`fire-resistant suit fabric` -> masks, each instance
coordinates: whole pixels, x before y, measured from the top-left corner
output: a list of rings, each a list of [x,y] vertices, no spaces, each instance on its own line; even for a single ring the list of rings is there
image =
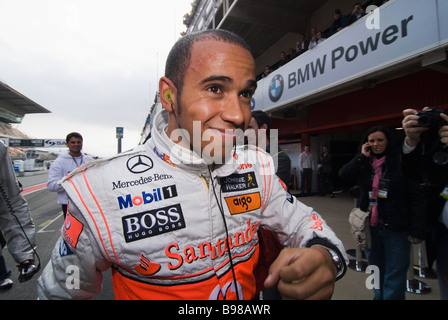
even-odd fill
[[[318,213],[301,203],[287,192],[275,174],[272,158],[262,150],[252,146],[239,146],[235,148],[232,159],[221,165],[208,165],[202,158],[172,142],[165,133],[166,121],[162,111],[157,114],[151,138],[145,144],[111,159],[90,162],[72,172],[61,182],[71,200],[61,237],[53,251],[51,259],[38,281],[39,299],[90,299],[101,290],[102,272],[111,267],[115,299],[252,299],[255,294],[255,281],[253,273],[258,261],[259,249],[257,230],[262,225],[275,233],[285,247],[306,247],[317,239],[319,244],[328,244],[337,250],[342,259],[346,259],[342,243]]]
[[[3,234],[6,241],[8,250],[16,262],[20,264],[24,261],[34,259],[34,255],[33,246],[35,246],[35,226],[27,202],[21,193],[21,189],[17,180],[11,158],[10,157],[7,148],[1,140],[0,143],[0,230]]]

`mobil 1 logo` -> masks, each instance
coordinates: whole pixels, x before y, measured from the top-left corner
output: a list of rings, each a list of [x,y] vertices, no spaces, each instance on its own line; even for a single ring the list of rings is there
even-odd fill
[[[122,217],[122,221],[124,236],[126,243],[131,242],[155,236],[180,229],[186,228],[183,213],[180,204],[172,205],[127,216]]]

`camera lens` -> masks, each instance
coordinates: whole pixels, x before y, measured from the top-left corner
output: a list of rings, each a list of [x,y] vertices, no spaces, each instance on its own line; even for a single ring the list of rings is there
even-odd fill
[[[424,127],[431,127],[433,121],[433,117],[426,115],[428,114],[424,114],[419,117],[418,122],[419,126]]]
[[[436,152],[433,156],[433,162],[438,165],[444,165],[448,163],[448,156],[447,152],[443,151],[438,151],[440,152]]]

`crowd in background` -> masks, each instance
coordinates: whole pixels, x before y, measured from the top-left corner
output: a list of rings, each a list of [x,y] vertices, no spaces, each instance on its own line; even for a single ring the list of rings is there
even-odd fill
[[[280,60],[271,65],[266,65],[262,74],[258,76],[259,79],[263,78],[270,74],[273,71],[283,66],[305,52],[314,48],[319,44],[335,34],[344,28],[349,26],[366,15],[366,9],[370,6],[377,6],[377,8],[389,0],[370,0],[363,4],[358,2],[354,4],[352,10],[347,14],[342,14],[341,9],[335,9],[333,12],[333,19],[328,28],[324,30],[320,30],[313,26],[310,31],[310,38],[308,39],[305,33],[300,33],[299,38],[295,44],[294,48],[290,47],[287,51],[282,50],[280,53]]]

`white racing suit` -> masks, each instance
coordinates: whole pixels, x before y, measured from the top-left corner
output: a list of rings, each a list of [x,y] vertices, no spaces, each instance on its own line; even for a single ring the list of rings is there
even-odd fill
[[[27,260],[34,260],[34,254],[33,248],[35,245],[35,226],[29,209],[28,204],[21,193],[21,189],[15,175],[13,165],[6,146],[0,140],[0,230],[3,234],[6,241],[8,250],[15,261],[19,264]]]
[[[189,151],[187,158],[165,133],[166,122],[161,112],[155,117],[155,129],[147,142],[131,151],[118,155],[111,159],[88,162],[61,181],[71,200],[60,240],[53,251],[51,259],[38,281],[39,299],[90,299],[101,290],[102,272],[111,267],[115,299],[252,299],[255,294],[254,269],[257,265],[259,254],[258,228],[262,225],[275,233],[286,247],[305,247],[315,243],[334,247],[343,260],[345,251],[341,242],[318,214],[287,193],[273,171],[272,157],[256,147],[236,147],[234,158],[238,160],[210,169],[204,161]],[[75,268],[79,273],[79,288],[65,283]]]

